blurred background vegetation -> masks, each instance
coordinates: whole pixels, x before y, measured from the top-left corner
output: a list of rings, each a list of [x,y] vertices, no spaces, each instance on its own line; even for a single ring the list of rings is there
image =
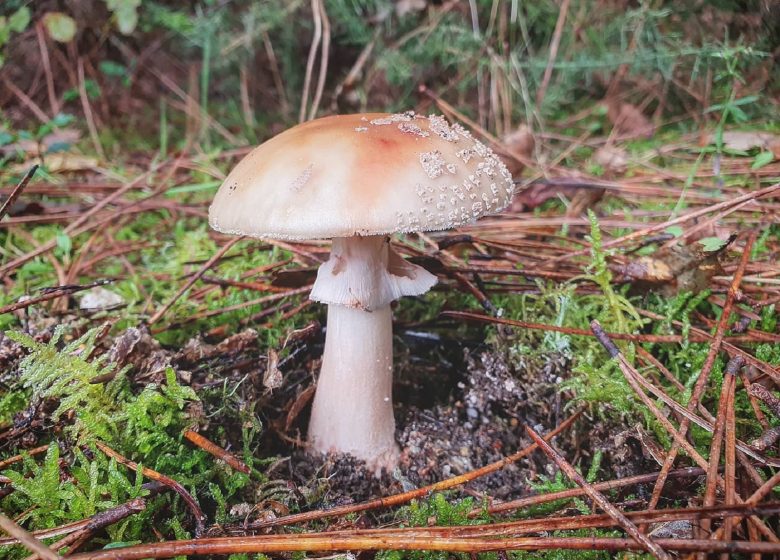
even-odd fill
[[[80,0],[44,1],[5,0],[0,7],[0,106],[3,110],[0,144],[9,144],[45,117],[92,112],[96,148],[117,159],[131,149],[174,149],[195,141],[208,148],[217,143],[254,143],[306,116],[339,112],[394,111],[431,104],[419,91],[422,84],[500,137],[522,122],[541,130],[548,120],[574,119],[583,110],[605,111],[603,99],[631,102],[658,125],[713,121],[722,117],[717,104],[739,101],[728,120],[739,120],[777,114],[778,74],[773,71],[780,35],[778,3],[770,0],[668,1],[595,0],[551,2],[507,0],[436,1],[428,0],[228,1]],[[599,121],[584,121],[585,126],[598,127]]]

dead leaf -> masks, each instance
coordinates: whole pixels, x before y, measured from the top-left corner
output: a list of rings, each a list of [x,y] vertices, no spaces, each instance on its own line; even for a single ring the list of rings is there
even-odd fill
[[[603,193],[603,187],[575,177],[559,177],[561,178],[540,179],[533,182],[527,187],[515,194],[510,207],[510,212],[521,212],[530,210],[539,206],[548,200],[561,195],[572,198],[582,190],[595,190]]]
[[[299,329],[293,330],[288,333],[282,346],[282,348],[286,348],[289,343],[304,340],[309,338],[320,332],[322,328],[318,320],[312,320],[305,326]]]
[[[315,279],[317,272],[317,267],[309,267],[307,268],[299,268],[288,270],[278,270],[273,273],[272,278],[271,285],[275,287],[298,288],[311,284]]]
[[[525,125],[520,125],[515,131],[505,136],[502,140],[503,145],[509,154],[515,154],[521,158],[526,159],[530,159],[533,153],[535,146],[535,139],[529,127]],[[509,155],[505,155],[500,157],[514,177],[519,176],[525,168],[524,164],[516,158]]]
[[[269,349],[268,353],[266,370],[263,376],[263,386],[268,389],[271,390],[281,387],[283,379],[282,374],[278,367],[279,359],[278,353],[274,349]]]
[[[215,346],[215,355],[230,354],[236,354],[246,349],[252,345],[257,341],[258,334],[256,330],[250,328],[235,334],[223,340]]]
[[[39,141],[28,139],[22,139],[17,142],[0,147],[0,153],[12,156],[20,153],[28,157],[37,157],[52,151],[61,151],[71,146],[79,141],[81,134],[78,129],[63,128],[54,131],[44,137]]]
[[[129,364],[134,366],[134,382],[146,382],[163,383],[165,378],[164,372],[171,364],[171,355],[161,347],[160,343],[151,336],[147,328],[130,327],[114,339],[114,343],[108,351],[109,361],[117,363],[120,367]]]
[[[627,170],[628,160],[626,151],[620,147],[605,145],[598,149],[593,155],[593,162],[600,166],[610,174],[623,174]]]
[[[400,18],[407,14],[424,10],[427,6],[427,0],[396,0],[395,5],[396,16]]]
[[[607,108],[607,116],[612,123],[618,135],[623,138],[649,138],[653,136],[654,130],[654,126],[650,121],[638,108],[631,104],[626,102],[622,102],[614,98],[610,98],[605,101]]]
[[[714,250],[708,250],[710,247],[697,241],[687,245],[676,245],[662,249],[650,256],[639,257],[630,262],[613,267],[615,271],[622,275],[631,282],[633,288],[640,291],[653,290],[665,296],[672,296],[682,292],[698,293],[710,287],[712,277],[723,273],[719,258],[735,237],[731,237]]]
[[[722,138],[724,147],[730,150],[744,152],[757,148],[759,149],[772,151],[776,157],[780,157],[780,137],[771,133],[756,131],[725,131]],[[712,144],[716,143],[716,134],[710,134],[708,138],[708,143]]]
[[[292,403],[287,414],[284,429],[285,433],[289,432],[293,424],[298,416],[314,396],[316,390],[316,386],[310,385],[298,395]]]
[[[50,173],[63,173],[90,170],[94,170],[99,167],[99,158],[66,152],[58,152],[47,155],[40,159],[35,157],[35,161],[27,161],[10,166],[10,172],[18,174],[24,173],[30,168],[33,163],[43,163],[46,170]]]
[[[195,364],[203,360],[212,358],[216,356],[233,355],[238,353],[246,349],[256,342],[257,338],[257,332],[253,329],[247,329],[226,338],[216,345],[211,345],[204,342],[199,336],[189,339],[176,357],[180,363]]]

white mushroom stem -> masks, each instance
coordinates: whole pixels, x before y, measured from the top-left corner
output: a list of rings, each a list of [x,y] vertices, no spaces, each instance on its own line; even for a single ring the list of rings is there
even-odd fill
[[[436,277],[416,265],[406,262],[390,248],[387,238],[379,236],[334,239],[330,260],[320,267],[311,298],[329,304],[325,349],[310,421],[308,439],[313,450],[325,453],[336,452],[347,453],[365,461],[371,470],[392,469],[397,462],[399,450],[394,438],[395,424],[392,405],[392,315],[389,303],[404,295],[417,295],[428,291],[436,282]]]

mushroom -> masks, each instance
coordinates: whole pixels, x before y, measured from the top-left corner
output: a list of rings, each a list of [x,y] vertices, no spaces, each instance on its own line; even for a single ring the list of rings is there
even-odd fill
[[[310,298],[328,305],[326,343],[309,425],[308,442],[312,451],[347,453],[365,461],[370,470],[392,469],[399,459],[392,402],[392,316],[390,303],[403,296],[424,294],[436,283],[436,276],[402,258],[390,245],[389,234],[448,229],[504,209],[513,194],[513,179],[498,157],[460,125],[450,125],[441,115],[425,117],[409,112],[400,114],[365,114],[334,116],[314,120],[285,131],[253,150],[232,170],[217,193],[208,213],[211,227],[228,234],[289,240],[332,239],[331,257],[319,269]]]

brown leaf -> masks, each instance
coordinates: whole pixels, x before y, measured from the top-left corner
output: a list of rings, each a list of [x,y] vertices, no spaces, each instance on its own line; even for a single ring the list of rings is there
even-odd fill
[[[425,10],[427,6],[427,0],[396,0],[395,5],[395,10],[398,17],[400,18],[407,14],[419,11]]]
[[[756,131],[725,131],[722,138],[724,147],[731,150],[745,152],[755,148],[772,151],[777,158],[780,154],[780,137],[771,133]],[[712,144],[716,142],[716,137],[714,133],[708,136],[708,143]]]
[[[308,268],[299,268],[288,270],[278,270],[273,273],[271,285],[275,287],[299,288],[311,284],[316,277],[317,271],[317,267],[310,267]]]
[[[607,116],[612,123],[618,135],[623,138],[648,138],[653,136],[654,130],[654,126],[650,121],[638,108],[631,104],[626,102],[622,102],[615,98],[610,98],[605,101],[607,108]]]
[[[278,353],[274,349],[269,349],[266,370],[263,376],[263,383],[264,387],[270,390],[278,388],[282,385],[283,378],[281,372],[278,367],[279,359]]]
[[[604,168],[606,172],[611,175],[618,174],[623,174],[627,170],[628,158],[625,150],[614,146],[606,145],[599,148],[593,155],[593,162]]]
[[[318,320],[312,320],[305,326],[299,329],[293,330],[288,333],[282,346],[282,348],[286,348],[289,343],[308,339],[314,336],[315,334],[320,332],[322,328]]]
[[[686,245],[677,245],[657,251],[654,255],[639,257],[630,262],[612,267],[630,281],[635,290],[654,290],[666,296],[671,296],[681,292],[698,293],[710,287],[712,277],[724,273],[720,263],[719,256],[728,246],[733,238],[732,236],[722,247],[714,251],[707,251],[702,243],[696,242]]]
[[[0,147],[0,153],[7,155],[12,155],[20,153],[30,157],[36,157],[48,152],[53,148],[60,150],[65,147],[69,147],[79,141],[81,134],[77,129],[63,128],[54,131],[44,137],[39,141],[28,139],[22,139],[17,142]]]
[[[525,125],[520,125],[515,131],[505,136],[502,140],[507,152],[514,154],[525,159],[530,159],[533,153],[535,146],[535,140],[530,128]],[[509,155],[503,155],[501,158],[513,176],[519,176],[525,168],[524,164]]]

